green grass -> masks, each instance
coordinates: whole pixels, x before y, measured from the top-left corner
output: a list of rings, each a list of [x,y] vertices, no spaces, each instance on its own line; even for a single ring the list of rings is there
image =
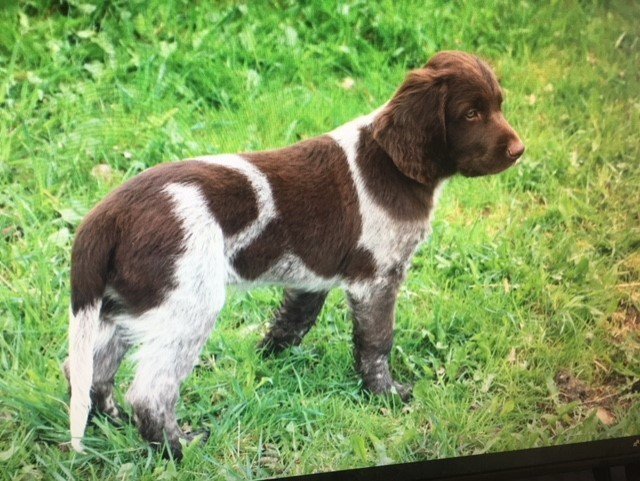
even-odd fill
[[[640,76],[640,4],[624,1],[513,2],[509,1],[346,1],[218,3],[114,0],[103,4],[32,0],[0,9],[0,479],[247,479],[523,448],[621,436],[640,432],[640,209]],[[318,324],[301,346],[276,358],[263,361],[254,350],[282,294],[273,288],[232,295],[193,375],[184,386],[179,413],[184,422],[212,430],[208,444],[188,446],[183,463],[166,462],[146,446],[132,426],[117,429],[100,419],[87,432],[88,455],[71,454],[66,450],[68,393],[59,365],[66,355],[70,246],[80,218],[111,189],[149,166],[190,155],[278,147],[327,131],[382,104],[392,94],[409,69],[422,65],[436,51],[455,48],[478,53],[495,65],[507,92],[506,115],[528,146],[520,166],[496,177],[450,182],[441,201],[431,241],[419,251],[400,297],[392,365],[397,379],[415,384],[415,400],[404,406],[396,398],[373,398],[363,393],[353,367],[349,313],[340,291],[331,295]],[[132,375],[128,364],[119,376],[121,397]],[[341,87],[345,77],[355,80],[351,90]]]

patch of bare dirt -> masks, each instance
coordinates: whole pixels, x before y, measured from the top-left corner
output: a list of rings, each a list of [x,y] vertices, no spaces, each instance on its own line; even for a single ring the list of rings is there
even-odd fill
[[[640,390],[640,383],[630,384],[629,380],[621,376],[608,376],[596,385],[590,385],[577,378],[571,373],[567,371],[562,371],[555,377],[555,383],[558,388],[560,400],[566,403],[578,402],[584,407],[590,410],[595,410],[595,415],[603,424],[610,426],[617,422],[614,412],[616,408],[626,409],[631,405],[633,394]]]
[[[621,395],[625,393],[625,384],[623,379],[612,379],[607,383],[595,386],[591,386],[580,380],[567,371],[562,371],[556,376],[555,381],[559,391],[559,395],[561,400],[567,403],[578,401],[583,405],[587,407],[603,407],[607,409],[611,409],[619,404],[618,401]]]

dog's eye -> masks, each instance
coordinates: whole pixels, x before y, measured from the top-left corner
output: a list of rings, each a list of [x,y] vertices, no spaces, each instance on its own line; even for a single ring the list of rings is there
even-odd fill
[[[465,118],[471,120],[476,118],[480,115],[479,114],[478,110],[474,109],[471,109],[465,113]]]

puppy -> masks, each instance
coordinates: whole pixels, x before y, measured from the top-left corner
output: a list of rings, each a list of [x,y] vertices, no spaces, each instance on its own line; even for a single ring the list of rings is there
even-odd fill
[[[134,345],[137,370],[127,396],[142,437],[155,444],[167,440],[175,457],[181,454],[180,438],[189,439],[176,421],[175,410],[181,384],[190,373],[224,303],[228,285],[284,285],[286,298],[261,346],[275,352],[299,343],[314,324],[331,287],[345,288],[353,316],[356,366],[367,389],[374,393],[398,392],[405,399],[411,390],[393,380],[389,366],[397,294],[417,246],[429,236],[432,213],[445,180],[457,173],[470,177],[498,173],[515,164],[524,152],[524,145],[501,113],[502,93],[493,71],[480,59],[462,52],[440,52],[425,67],[411,72],[392,99],[378,110],[323,135],[283,149],[255,153],[208,156],[156,166],[125,183],[94,208],[77,231],[71,259],[71,305],[68,370],[71,392],[70,415],[72,446],[80,452],[90,407],[116,418],[120,414],[113,398],[114,376],[126,352]]]

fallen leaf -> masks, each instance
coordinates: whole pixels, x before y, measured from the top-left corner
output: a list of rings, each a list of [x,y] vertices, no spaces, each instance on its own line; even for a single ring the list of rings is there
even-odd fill
[[[43,82],[43,80],[33,72],[29,71],[28,73],[27,71],[27,81],[33,85],[41,85]]]
[[[247,88],[250,89],[255,89],[259,86],[261,82],[261,78],[260,74],[256,71],[250,68],[247,72]]]
[[[2,229],[1,233],[1,237],[8,241],[11,240],[15,240],[22,237],[24,231],[19,226],[15,226],[11,225]]]
[[[512,400],[508,400],[504,404],[500,413],[500,416],[504,416],[512,412],[515,408],[515,402]]]
[[[70,442],[63,442],[58,444],[58,447],[60,451],[65,453],[72,452],[72,448]]]
[[[134,463],[125,463],[120,466],[115,478],[119,481],[126,481],[134,477],[135,473],[135,467]]]
[[[194,36],[192,40],[192,46],[194,49],[198,49],[202,44],[205,37],[209,34],[211,30],[209,29],[205,29],[196,33]]]
[[[616,49],[620,47],[627,34],[627,32],[625,31],[619,36],[614,45]]]
[[[57,245],[59,247],[66,247],[71,237],[70,231],[65,227],[53,233],[47,239],[48,243]]]
[[[99,164],[94,166],[91,171],[91,175],[98,180],[106,182],[110,182],[113,178],[113,170],[110,165],[106,164]]]
[[[24,465],[21,470],[19,475],[14,477],[13,479],[18,479],[39,480],[44,478],[43,474],[36,466],[32,465]]]
[[[355,82],[353,78],[349,77],[345,77],[342,81],[340,85],[344,90],[350,90],[355,86]]]
[[[83,219],[83,215],[72,208],[64,208],[59,210],[59,214],[64,221],[72,225],[76,225]]]
[[[266,456],[262,456],[264,457],[261,457],[259,462],[260,466],[267,468],[274,469],[278,468],[279,463],[280,461],[278,458],[274,457]]]
[[[14,445],[13,444],[10,448],[4,451],[0,452],[0,461],[8,461],[12,456],[18,452],[18,446]]]
[[[284,30],[285,36],[285,42],[287,46],[291,47],[295,46],[298,42],[298,34],[296,30],[292,27],[290,26],[286,26]]]
[[[76,32],[76,34],[79,38],[83,39],[87,39],[92,37],[96,34],[95,30],[89,30],[91,29],[87,30],[81,30]]]
[[[27,33],[30,27],[29,23],[29,19],[27,15],[20,11],[18,13],[19,17],[19,21],[21,28],[20,30],[21,34]]]
[[[77,4],[76,7],[84,14],[89,14],[93,13],[96,9],[97,8],[95,5],[89,4]]]
[[[101,62],[97,61],[94,61],[83,64],[83,68],[89,72],[94,79],[99,79],[104,73],[104,66]]]
[[[480,389],[482,393],[487,393],[489,390],[495,378],[495,374],[489,374],[485,380],[484,381]]]
[[[613,425],[616,421],[616,420],[612,413],[608,410],[604,408],[600,407],[598,407],[596,412],[596,416],[604,425],[609,426]]]
[[[512,348],[509,353],[507,360],[510,364],[515,364],[517,360],[516,349],[514,348]]]
[[[159,53],[162,58],[166,59],[173,53],[177,50],[177,43],[175,42],[171,42],[161,41],[160,44],[160,51]]]

